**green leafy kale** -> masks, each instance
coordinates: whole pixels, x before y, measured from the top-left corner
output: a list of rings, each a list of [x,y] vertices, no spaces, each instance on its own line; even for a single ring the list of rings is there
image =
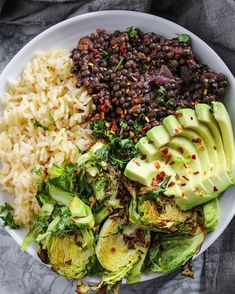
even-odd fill
[[[191,41],[191,37],[187,34],[177,34],[178,38],[179,41],[183,43],[190,43]]]
[[[13,217],[13,213],[14,209],[13,210],[12,206],[7,203],[3,204],[5,205],[0,205],[0,217],[3,221],[4,222],[3,224],[4,226],[8,226],[12,229],[18,229],[19,227],[15,222]]]
[[[152,191],[151,191],[142,196],[138,197],[138,202],[141,203],[142,203],[147,200],[151,200],[156,199],[163,193],[164,193],[170,180],[171,176],[170,176],[166,178],[157,189],[158,190]]]

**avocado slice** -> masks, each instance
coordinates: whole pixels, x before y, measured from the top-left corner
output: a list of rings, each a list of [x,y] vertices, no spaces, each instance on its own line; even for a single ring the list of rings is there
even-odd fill
[[[176,174],[174,170],[168,165],[166,165],[163,161],[159,160],[157,160],[150,162],[145,161],[140,159],[134,158],[128,163],[124,172],[124,175],[130,179],[138,182],[146,186],[151,187],[152,185],[153,179],[157,177],[161,172],[164,172],[166,176],[171,176],[171,181],[169,182],[174,182],[174,185],[168,187],[166,193],[165,193],[167,196],[182,195],[181,189],[179,187],[177,183]]]
[[[166,128],[171,135],[172,136],[188,139],[188,144],[184,139],[180,139],[183,143],[187,149],[187,159],[191,159],[189,165],[191,170],[191,174],[190,178],[191,178],[195,188],[201,190],[205,191],[208,193],[213,192],[214,186],[213,182],[209,178],[212,170],[211,165],[208,154],[203,141],[201,137],[195,132],[189,129],[182,128],[182,126],[176,117],[171,115],[165,118],[163,122]],[[177,148],[182,150],[181,146],[179,141]],[[206,178],[207,179],[203,184],[202,180]],[[216,179],[217,186],[219,186],[218,181]],[[175,130],[179,130],[176,133]],[[191,120],[192,115],[189,119]],[[170,142],[168,145],[172,143]]]
[[[211,165],[210,170],[213,171],[213,175],[209,175],[210,179],[214,182],[214,186],[220,189],[220,185],[222,188],[224,184],[224,181],[230,181],[223,162],[220,162],[219,159],[215,140],[209,128],[204,124],[200,122],[197,118],[196,112],[192,109],[185,108],[187,109],[182,109],[178,111],[177,112],[177,116],[180,122],[184,128],[188,128],[195,131],[195,132],[199,134],[205,145],[209,156]]]
[[[229,174],[229,176],[230,174],[234,180],[235,178],[235,155],[234,140],[234,136],[231,121],[228,113],[225,107],[222,103],[218,102],[213,102],[213,110],[214,116],[219,126],[222,138],[225,154],[227,165],[227,170]]]
[[[146,137],[144,137],[140,139],[135,146],[138,151],[143,155],[146,156],[146,160],[149,161],[154,161],[152,160],[157,159],[157,154],[159,153],[159,149],[156,148],[153,142],[152,142]]]
[[[160,148],[169,142],[170,138],[169,134],[163,125],[160,125],[153,128],[147,132],[147,138],[154,143],[157,148]]]
[[[182,130],[182,126],[181,124],[174,115],[170,115],[163,119],[163,124],[167,130],[170,136],[173,137],[180,134]]]

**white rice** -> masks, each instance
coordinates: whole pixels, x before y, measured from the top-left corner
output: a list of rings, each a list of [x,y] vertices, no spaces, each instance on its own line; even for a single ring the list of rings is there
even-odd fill
[[[15,221],[23,226],[29,224],[40,209],[35,197],[37,190],[35,182],[39,178],[32,169],[40,167],[49,167],[54,163],[60,165],[65,162],[74,162],[78,158],[80,150],[85,150],[93,141],[89,124],[85,122],[86,118],[90,115],[95,106],[84,88],[76,88],[76,80],[70,73],[70,69],[72,64],[69,51],[61,50],[52,50],[47,52],[38,54],[26,67],[18,81],[9,85],[9,90],[1,99],[5,106],[4,114],[0,122],[0,126],[3,131],[0,135],[0,183],[4,189],[14,195]],[[45,131],[42,127],[37,127],[33,124],[37,120],[41,125],[50,128]]]

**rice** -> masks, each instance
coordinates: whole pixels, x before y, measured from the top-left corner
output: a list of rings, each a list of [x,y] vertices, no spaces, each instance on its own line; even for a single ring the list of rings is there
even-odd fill
[[[72,65],[69,51],[61,50],[53,50],[43,53],[38,53],[31,62],[27,64],[19,80],[9,85],[8,92],[1,99],[5,106],[4,114],[0,122],[0,126],[3,131],[0,135],[0,183],[4,189],[14,195],[15,221],[21,225],[28,225],[38,213],[40,208],[35,197],[37,192],[36,182],[38,178],[34,171],[35,168],[49,168],[54,163],[59,165],[65,163],[75,162],[81,151],[83,151],[92,144],[93,140],[89,125],[86,121],[87,118],[95,108],[91,98],[84,88],[76,88],[76,81],[70,73],[70,69]]]

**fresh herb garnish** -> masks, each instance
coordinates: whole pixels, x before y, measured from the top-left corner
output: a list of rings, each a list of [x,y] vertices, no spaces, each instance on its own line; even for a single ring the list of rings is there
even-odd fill
[[[126,121],[122,120],[120,122],[120,127],[125,128],[127,128],[128,125]]]
[[[171,98],[167,101],[167,105],[170,107],[174,107],[174,102],[173,98]]]
[[[135,119],[134,123],[133,128],[134,126],[134,131],[136,135],[139,134],[141,127],[142,129],[142,124],[140,123],[141,119],[141,115],[140,115]]]
[[[106,126],[105,127],[106,120],[102,119],[98,119],[91,122],[91,129],[92,129],[94,134],[95,134],[100,138],[102,138],[105,132]]]
[[[42,169],[42,167],[38,167],[40,168],[34,168],[33,171],[36,175],[41,175]]]
[[[125,57],[122,57],[119,61],[115,68],[115,71],[117,71],[123,63],[125,59]]]
[[[12,206],[7,203],[4,204],[6,205],[0,205],[0,218],[4,221],[3,225],[5,226],[9,226],[12,229],[18,229],[19,227],[15,222],[13,217],[13,213],[14,209],[13,210]],[[5,215],[2,215],[3,214]]]
[[[163,102],[164,101],[164,97],[166,93],[166,90],[164,86],[160,86],[158,90],[157,89],[157,93],[156,100],[159,102]]]
[[[191,37],[187,34],[177,34],[178,40],[183,43],[190,43],[191,41]]]
[[[154,191],[149,192],[146,194],[142,196],[138,197],[138,202],[141,203],[142,203],[147,200],[153,200],[155,199],[163,193],[164,193],[170,180],[171,176],[170,176],[164,180],[158,188]]]
[[[46,130],[50,130],[49,129],[47,126],[43,126],[39,121],[35,120],[34,122],[33,120],[33,125],[37,127],[41,127],[42,129],[46,131]]]
[[[126,32],[131,38],[135,39],[137,35],[137,31],[132,27],[128,27],[126,30]]]
[[[108,58],[110,56],[110,52],[109,52],[105,50],[103,50],[101,54],[101,58],[104,59]]]
[[[166,94],[166,90],[164,86],[160,86],[158,90],[156,91],[160,94],[165,95]]]

